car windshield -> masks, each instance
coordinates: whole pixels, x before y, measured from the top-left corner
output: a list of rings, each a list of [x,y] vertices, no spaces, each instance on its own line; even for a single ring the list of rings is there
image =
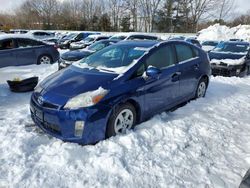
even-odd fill
[[[86,58],[81,60],[80,63],[82,67],[86,67],[86,65],[96,69],[113,72],[119,73],[124,72],[125,69],[135,60],[139,59],[148,49],[149,48],[140,47],[133,45],[113,45],[91,55]]]
[[[222,43],[218,44],[214,50],[214,51],[221,52],[225,52],[240,53],[247,53],[249,46],[248,44],[244,44],[234,43],[236,44],[230,43]]]
[[[106,43],[104,42],[99,42],[95,43],[89,46],[88,49],[92,51],[98,51],[102,49],[106,46]]]
[[[72,39],[73,38],[78,34],[72,33],[63,38],[66,39]]]
[[[88,37],[83,40],[85,42],[90,42],[94,41],[94,38],[92,37]]]

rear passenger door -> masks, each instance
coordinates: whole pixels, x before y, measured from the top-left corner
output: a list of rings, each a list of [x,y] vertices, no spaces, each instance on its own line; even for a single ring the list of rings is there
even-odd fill
[[[180,74],[180,94],[181,98],[189,97],[190,96],[196,91],[197,79],[199,76],[199,68],[201,59],[199,57],[199,51],[190,45],[188,44],[178,43],[180,44],[175,44],[175,46],[177,54],[177,58],[179,66]]]
[[[19,65],[26,65],[35,64],[37,63],[36,52],[36,47],[33,41],[34,40],[26,39],[19,38],[18,40],[17,38],[17,47],[18,47],[16,52],[17,58]]]
[[[19,64],[17,64],[16,53],[16,44],[14,40],[12,39],[5,39],[1,41],[0,42],[0,68],[8,66],[14,66]]]

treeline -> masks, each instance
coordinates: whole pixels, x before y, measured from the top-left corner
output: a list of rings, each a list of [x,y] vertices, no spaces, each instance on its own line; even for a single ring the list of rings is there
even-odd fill
[[[0,25],[2,29],[15,28],[33,29],[72,30],[115,31],[133,31],[156,32],[196,32],[199,28],[199,24],[208,19],[223,21],[229,14],[234,5],[234,0],[66,0],[62,1],[56,0],[26,0],[21,6],[16,9],[14,14],[4,14],[0,15]]]

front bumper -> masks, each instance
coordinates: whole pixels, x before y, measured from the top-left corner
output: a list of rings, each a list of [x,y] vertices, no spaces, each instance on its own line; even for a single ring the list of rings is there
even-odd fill
[[[241,77],[245,75],[245,67],[242,65],[229,66],[215,65],[211,65],[212,73],[213,76],[219,76],[230,77],[234,76]]]
[[[106,126],[107,124],[109,115],[111,111],[110,107],[103,105],[98,105],[94,107],[90,108],[83,109],[77,110],[64,110],[59,107],[55,105],[46,105],[46,107],[40,105],[37,101],[35,94],[33,94],[31,98],[30,105],[31,116],[35,124],[39,127],[46,133],[52,136],[60,139],[64,141],[77,143],[82,144],[90,144],[95,143],[101,140],[105,139]],[[84,123],[84,128],[82,136],[75,136],[75,123],[80,121]]]

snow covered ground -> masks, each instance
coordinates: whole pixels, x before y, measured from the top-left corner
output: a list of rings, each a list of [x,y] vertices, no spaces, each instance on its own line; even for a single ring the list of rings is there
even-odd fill
[[[65,143],[57,139],[47,136],[34,126],[29,114],[29,101],[31,93],[17,94],[9,91],[6,80],[16,77],[24,78],[30,76],[37,75],[42,78],[57,70],[57,65],[30,66],[1,68],[0,74],[0,187],[135,187],[192,187],[196,188],[203,187],[217,188],[222,187],[238,187],[243,176],[250,166],[250,77],[242,78],[229,78],[217,77],[211,79],[206,98],[193,101],[173,112],[161,113],[150,120],[137,126],[135,130],[123,136],[118,136],[101,142],[93,146],[82,146],[70,143]]]

